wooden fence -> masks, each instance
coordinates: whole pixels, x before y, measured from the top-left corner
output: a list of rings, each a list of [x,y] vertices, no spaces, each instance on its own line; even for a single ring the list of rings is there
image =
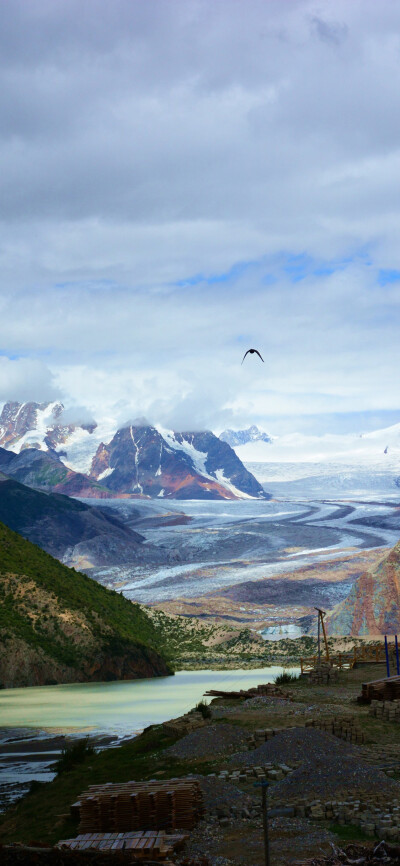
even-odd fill
[[[333,667],[340,669],[350,669],[354,667],[358,664],[383,664],[386,660],[384,643],[374,646],[367,645],[355,646],[351,652],[335,653],[330,653],[330,662]],[[301,669],[301,673],[306,673],[318,666],[318,655],[316,654],[310,657],[300,659]],[[395,663],[395,646],[389,643],[389,656],[392,663]],[[321,663],[326,663],[325,655],[321,653]]]

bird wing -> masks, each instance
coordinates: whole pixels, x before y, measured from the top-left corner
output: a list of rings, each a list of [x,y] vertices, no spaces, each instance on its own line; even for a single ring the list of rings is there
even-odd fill
[[[264,363],[264,359],[262,357],[260,353],[257,349],[254,350],[260,358],[263,363]]]
[[[251,350],[247,350],[245,353],[245,354],[242,360],[241,364],[243,364],[243,363],[245,359],[245,358],[249,352]]]

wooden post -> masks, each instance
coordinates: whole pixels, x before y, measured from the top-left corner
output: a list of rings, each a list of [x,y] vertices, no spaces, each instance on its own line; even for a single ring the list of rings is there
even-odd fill
[[[326,657],[329,664],[330,661],[329,651],[327,637],[324,623],[324,619],[325,613],[322,611],[320,611],[322,628],[324,637],[325,646],[326,652]]]
[[[262,810],[263,818],[264,840],[264,846],[265,866],[270,866],[269,848],[268,825],[267,800],[267,793],[268,783],[264,782],[262,785]]]
[[[255,787],[261,787],[262,793],[262,815],[263,819],[264,841],[264,862],[265,866],[270,866],[269,845],[268,822],[267,799],[267,792],[269,784],[265,779],[260,782],[253,783]]]
[[[390,666],[389,659],[388,646],[387,637],[385,634],[385,648],[386,660],[387,672],[387,676],[390,677]]]

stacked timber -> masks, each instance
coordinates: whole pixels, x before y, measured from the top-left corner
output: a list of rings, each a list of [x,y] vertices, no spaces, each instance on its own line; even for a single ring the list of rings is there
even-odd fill
[[[130,855],[130,859],[134,862],[148,860],[159,862],[164,866],[168,866],[166,858],[171,856],[175,851],[182,847],[187,839],[187,835],[167,835],[163,832],[151,831],[132,833],[90,833],[82,834],[72,839],[61,840],[56,847],[62,850],[116,852],[123,851]]]
[[[362,684],[362,693],[357,699],[359,703],[371,703],[372,700],[389,701],[400,699],[400,676],[393,676],[365,683]]]
[[[369,710],[370,715],[378,718],[382,718],[388,721],[400,722],[400,699],[391,701],[377,700],[371,700],[371,704]]]
[[[244,700],[259,696],[266,697],[289,698],[288,693],[281,690],[279,687],[272,683],[262,684],[247,690],[230,691],[212,690],[205,692],[205,696],[229,699],[240,699]]]
[[[330,733],[343,740],[353,743],[360,744],[364,744],[365,740],[365,736],[362,730],[356,721],[354,716],[334,716],[326,719],[314,720],[307,720],[304,727],[311,727],[316,728],[325,732]]]
[[[71,807],[71,814],[80,816],[79,833],[110,832],[123,833],[144,830],[163,830],[170,833],[176,830],[191,830],[202,816],[204,812],[202,794],[198,781],[193,779],[175,779],[164,781],[137,782],[133,781],[121,784],[110,783],[99,786],[91,786]]]

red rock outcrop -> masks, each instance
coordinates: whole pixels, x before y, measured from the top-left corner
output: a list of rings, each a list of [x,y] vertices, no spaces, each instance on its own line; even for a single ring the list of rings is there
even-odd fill
[[[331,610],[325,621],[329,635],[379,635],[400,633],[400,542],[398,542],[388,555],[384,556],[381,562],[373,569],[362,574],[355,582],[347,598]]]

